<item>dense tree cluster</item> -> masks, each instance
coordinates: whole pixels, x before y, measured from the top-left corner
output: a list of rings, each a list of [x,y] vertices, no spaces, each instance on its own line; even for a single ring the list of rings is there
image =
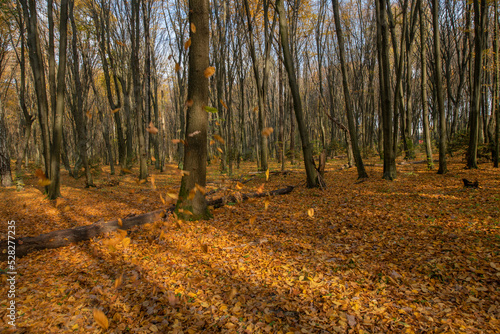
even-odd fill
[[[413,159],[418,148],[427,153],[428,168],[433,169],[432,152],[439,151],[439,173],[446,173],[446,154],[454,153],[448,144],[464,137],[468,138],[464,151],[467,168],[477,168],[478,158],[487,157],[498,167],[499,141],[498,1],[404,0],[351,1],[303,0],[137,0],[125,1],[103,0],[27,0],[1,1],[0,5],[0,169],[3,185],[10,185],[10,159],[16,160],[16,173],[21,177],[24,162],[33,161],[43,169],[50,199],[60,195],[60,163],[76,178],[83,168],[87,186],[93,186],[91,169],[98,164],[109,164],[111,173],[126,172],[136,163],[139,167],[139,179],[147,179],[149,167],[163,170],[166,163],[176,162],[185,172],[180,198],[200,215],[207,208],[200,190],[194,199],[187,195],[194,186],[204,186],[206,163],[219,163],[222,171],[231,173],[242,159],[255,161],[259,170],[268,171],[268,159],[278,159],[284,169],[287,158],[293,165],[301,156],[306,169],[308,187],[318,186],[318,179],[313,156],[325,150],[329,157],[346,151],[350,166],[356,166],[360,178],[368,177],[362,159],[376,153],[384,160],[384,179],[396,178],[396,156]]]

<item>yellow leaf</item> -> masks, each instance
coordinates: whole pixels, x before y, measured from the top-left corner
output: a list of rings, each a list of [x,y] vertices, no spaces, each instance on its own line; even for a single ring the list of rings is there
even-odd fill
[[[184,47],[186,51],[190,46],[191,44],[191,38],[189,38],[185,43]]]
[[[272,127],[267,127],[263,129],[262,132],[261,132],[263,136],[267,137],[271,134],[272,134],[274,130],[273,129]]]
[[[195,187],[197,190],[198,191],[204,195],[206,194],[206,190],[205,187],[202,186],[196,183],[195,182]]]
[[[207,78],[211,77],[215,72],[215,67],[207,67],[204,71],[204,76]]]
[[[193,34],[196,33],[196,27],[193,22],[192,24],[191,22],[190,29],[191,27],[191,31]]]
[[[122,274],[115,280],[114,285],[114,287],[117,288],[122,284],[123,274]]]
[[[270,180],[269,179],[269,167],[266,171],[265,176],[266,174],[266,181]]]
[[[150,133],[152,134],[156,134],[158,133],[158,129],[154,126],[152,120],[149,124],[149,126],[146,130]]]
[[[192,215],[194,214],[190,211],[186,209],[184,209],[183,212],[184,214],[188,215]]]
[[[155,180],[154,176],[152,176],[151,179],[152,188],[155,189],[156,189]]]
[[[312,208],[308,209],[307,213],[309,217],[313,217],[314,215],[314,210],[315,209]]]
[[[130,244],[131,240],[130,238],[125,238],[122,240],[122,244],[125,248],[126,247]]]
[[[187,175],[187,177],[190,173],[190,172],[185,170],[181,170],[181,175],[184,175],[182,176]]]
[[[97,323],[99,325],[103,328],[106,329],[108,329],[109,325],[109,323],[107,318],[105,314],[101,311],[97,309],[94,309],[93,312],[94,319]]]
[[[176,200],[178,200],[178,195],[177,193],[167,192],[167,195],[173,199]]]
[[[155,162],[156,160],[156,159],[153,155],[151,158],[152,162]]]
[[[180,66],[176,61],[175,66],[175,72],[179,72],[181,67]]]
[[[242,183],[238,182],[236,184],[236,188],[237,190],[241,190],[244,186]]]
[[[123,223],[121,219],[119,217],[117,221],[119,227],[122,227],[123,225]]]
[[[114,109],[111,111],[113,114],[119,111],[120,111],[121,108],[117,108],[115,109]]]
[[[215,135],[214,133],[213,138],[218,141],[222,144],[226,143],[225,142],[224,139],[220,136],[216,134]]]
[[[43,187],[47,186],[51,184],[51,181],[50,180],[46,178],[47,179],[40,179],[38,180],[38,184]]]
[[[221,148],[217,147],[217,149],[222,155],[223,151]]]
[[[160,199],[164,205],[165,204],[166,204],[165,200],[160,193]]]
[[[209,145],[212,145],[216,142],[214,140],[210,140]]]
[[[269,206],[270,201],[267,199],[264,201],[265,207],[266,212]]]
[[[265,183],[263,183],[262,185],[261,183],[261,187],[260,185],[258,189],[257,188],[257,193],[262,193],[264,189]]]

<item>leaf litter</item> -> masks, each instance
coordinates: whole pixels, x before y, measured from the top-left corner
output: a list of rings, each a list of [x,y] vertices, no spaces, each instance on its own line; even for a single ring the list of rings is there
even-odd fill
[[[36,252],[17,260],[16,302],[18,328],[28,328],[30,333],[300,333],[391,332],[412,333],[433,332],[478,333],[497,331],[500,325],[499,285],[500,277],[500,178],[497,171],[483,164],[480,171],[464,170],[461,161],[451,161],[448,175],[440,176],[420,165],[398,165],[398,179],[392,182],[381,180],[381,167],[367,166],[371,179],[356,185],[356,169],[338,170],[343,162],[334,160],[327,164],[326,191],[304,187],[304,171],[298,166],[292,166],[290,173],[258,177],[243,185],[243,178],[256,167],[247,163],[230,178],[219,173],[216,166],[210,167],[207,186],[195,189],[217,195],[246,191],[259,191],[270,190],[291,184],[298,185],[290,195],[252,199],[213,210],[213,218],[206,221],[180,221],[174,217],[63,248]],[[51,231],[154,210],[171,200],[182,174],[172,166],[166,173],[154,173],[154,183],[137,184],[133,173],[111,177],[105,170],[96,176],[97,189],[85,189],[83,183],[63,175],[62,199],[52,203],[43,196],[36,173],[25,180],[27,190],[17,193],[14,188],[1,191],[2,239],[6,239],[7,219],[16,221],[16,235],[33,236]],[[3,285],[0,292],[0,329],[7,331],[7,288]],[[465,189],[461,183],[462,177],[480,180],[481,189]],[[271,172],[280,166],[270,163]]]

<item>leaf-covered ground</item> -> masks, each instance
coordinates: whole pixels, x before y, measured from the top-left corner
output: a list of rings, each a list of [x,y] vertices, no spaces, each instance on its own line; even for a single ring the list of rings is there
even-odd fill
[[[213,218],[207,221],[179,222],[172,217],[148,226],[133,228],[127,235],[118,233],[60,249],[37,252],[17,260],[16,302],[18,331],[29,333],[361,333],[498,333],[500,326],[500,173],[485,163],[476,171],[466,170],[458,159],[449,163],[449,173],[443,176],[426,170],[425,164],[398,165],[398,178],[393,182],[381,180],[382,170],[378,161],[367,167],[370,179],[357,184],[355,169],[339,170],[343,161],[335,160],[327,164],[326,190],[306,188],[302,166],[292,166],[286,175],[271,175],[267,183],[264,174],[248,174],[255,169],[255,164],[246,163],[231,177],[223,177],[217,171],[217,166],[210,166],[208,190],[216,190],[212,197],[231,192],[253,192],[265,182],[264,191],[295,185],[292,194],[234,203],[213,211]],[[62,199],[50,203],[42,193],[32,170],[25,180],[25,191],[16,191],[15,187],[0,192],[0,239],[6,239],[8,220],[16,220],[16,236],[33,236],[55,230],[152,211],[163,206],[160,196],[168,201],[167,192],[177,192],[180,176],[172,169],[163,173],[153,172],[156,190],[151,183],[137,184],[135,175],[111,176],[105,171],[95,173],[97,188],[84,189],[82,179],[74,180],[63,174]],[[0,331],[7,331],[7,285],[0,287]],[[463,177],[479,181],[480,189],[463,188]],[[254,177],[240,189],[232,179]],[[271,164],[271,171],[279,169],[277,164]]]

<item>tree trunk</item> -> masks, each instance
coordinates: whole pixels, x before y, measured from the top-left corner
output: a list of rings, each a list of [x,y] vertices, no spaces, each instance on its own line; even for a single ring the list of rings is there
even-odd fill
[[[280,33],[284,59],[285,67],[287,71],[294,104],[294,108],[302,144],[307,181],[307,186],[310,188],[319,186],[318,178],[317,177],[312,152],[312,146],[310,142],[307,130],[305,126],[299,89],[296,78],[294,64],[290,52],[290,48],[288,38],[288,27],[284,7],[283,0],[277,0],[276,5],[279,16]]]
[[[485,1],[473,0],[474,12],[474,29],[475,33],[474,52],[474,69],[473,84],[472,88],[473,92],[470,109],[469,118],[469,126],[470,130],[469,145],[467,153],[467,168],[478,168],[477,163],[477,151],[479,140],[480,118],[480,110],[482,75],[483,60],[482,58],[485,41],[486,17],[488,7]]]
[[[209,66],[209,0],[189,0],[189,21],[196,29],[190,29],[191,44],[189,51],[188,96],[188,100],[194,101],[188,109],[186,123],[186,134],[185,139],[186,143],[184,159],[184,169],[187,173],[183,174],[176,210],[179,216],[186,219],[204,219],[210,217],[204,192],[195,190],[195,198],[189,198],[189,193],[198,186],[205,187],[206,181],[207,147],[208,115],[204,107],[208,105],[208,96],[209,92],[208,79],[204,72]],[[181,211],[189,210],[194,216],[189,216]]]
[[[3,104],[0,99],[0,179],[2,187],[8,187],[12,185],[12,179],[10,161],[10,156],[9,149],[7,143],[7,136],[4,115]]]
[[[57,87],[56,106],[54,115],[53,134],[53,140],[51,149],[50,170],[50,176],[51,182],[48,188],[48,195],[49,199],[53,200],[60,196],[60,166],[62,139],[63,116],[65,105],[65,93],[66,89],[65,85],[67,45],[67,32],[68,10],[73,11],[73,2],[68,6],[69,0],[61,0],[61,6],[59,36],[59,60],[57,76]]]
[[[423,126],[425,146],[426,152],[427,162],[427,166],[429,170],[433,170],[434,166],[432,155],[431,137],[429,127],[428,105],[427,88],[427,61],[426,50],[427,46],[426,35],[427,28],[426,24],[426,20],[424,16],[424,12],[422,6],[422,0],[418,0],[419,4],[419,16],[421,44],[420,52],[421,60],[421,89]]]
[[[350,140],[352,146],[353,154],[358,173],[358,179],[367,178],[368,176],[365,169],[358,144],[356,127],[355,127],[351,101],[347,78],[347,71],[345,62],[344,47],[344,39],[340,19],[338,0],[332,0],[333,8],[336,30],[336,34],[338,39],[340,62],[341,64],[342,80],[344,90],[345,104],[349,130]]]
[[[447,142],[446,121],[443,93],[442,75],[441,54],[440,38],[439,25],[439,0],[432,0],[432,13],[434,36],[434,49],[435,75],[436,81],[435,86],[437,101],[437,106],[439,121],[439,165],[438,174],[443,174],[447,172],[446,151]]]
[[[396,172],[395,153],[393,145],[393,132],[392,107],[391,94],[389,57],[388,42],[388,30],[385,6],[385,0],[377,0],[376,3],[378,30],[377,28],[378,35],[379,63],[380,69],[379,69],[381,85],[380,86],[381,107],[383,134],[383,155],[384,159],[383,178],[389,180],[396,178]]]

